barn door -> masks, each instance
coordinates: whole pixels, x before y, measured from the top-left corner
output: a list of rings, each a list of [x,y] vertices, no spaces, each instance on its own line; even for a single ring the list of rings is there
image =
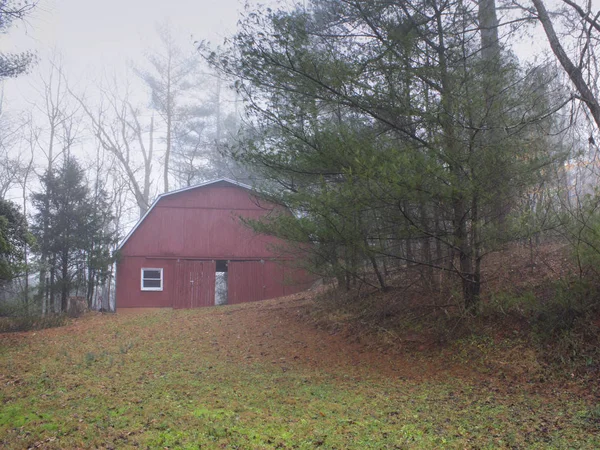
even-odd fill
[[[176,290],[173,304],[174,308],[193,308],[214,305],[215,289],[215,265],[214,261],[178,261],[176,267]]]
[[[228,267],[228,303],[232,304],[262,300],[265,296],[264,263],[260,261],[230,261]]]

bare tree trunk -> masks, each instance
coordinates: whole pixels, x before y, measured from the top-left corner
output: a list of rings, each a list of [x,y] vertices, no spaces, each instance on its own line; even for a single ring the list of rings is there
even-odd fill
[[[158,23],[156,28],[161,44],[159,48],[153,50],[148,58],[146,68],[136,68],[135,72],[151,91],[153,109],[157,111],[166,126],[166,143],[163,164],[163,182],[164,192],[168,192],[170,188],[171,161],[173,154],[173,142],[176,137],[177,124],[182,122],[183,118],[186,114],[177,101],[196,87],[195,80],[199,58],[193,55],[187,56],[178,48],[176,42],[171,33],[171,26],[168,22]]]
[[[55,300],[55,275],[56,259],[55,255],[52,255],[50,271],[49,284],[47,288],[49,295],[48,301],[52,308],[54,313],[61,312]]]
[[[169,192],[169,173],[171,149],[172,140],[173,112],[171,107],[169,107],[167,113],[167,124],[166,147],[164,165],[164,192]],[[169,88],[168,95],[170,98],[171,93]]]
[[[475,194],[472,199],[471,212],[472,217],[470,246],[472,250],[472,257],[474,260],[474,265],[471,278],[472,282],[472,303],[466,305],[467,310],[471,312],[477,312],[477,308],[479,307],[481,287],[481,270],[482,248],[480,232],[479,203],[479,195]]]
[[[491,62],[492,66],[488,66],[486,72],[493,71],[497,66],[500,55],[500,46],[498,32],[498,23],[495,0],[480,0],[478,12],[481,37],[481,45],[482,59],[487,64]],[[486,102],[489,108],[490,102],[494,100],[490,98],[494,93],[485,90]]]
[[[582,100],[588,108],[598,128],[600,129],[600,105],[598,100],[585,80],[582,73],[581,69],[572,62],[563,47],[556,33],[552,22],[542,0],[531,0],[538,14],[538,19],[541,23],[543,27],[549,43],[553,52],[573,83],[580,95]]]
[[[149,199],[150,197],[151,176],[152,168],[152,162],[154,146],[154,115],[152,115],[150,125],[148,147],[148,156],[144,162],[144,174],[143,195],[146,205],[144,208],[140,207],[140,217],[142,217],[145,213],[149,207],[150,203]]]
[[[47,158],[48,161],[46,170],[47,176],[52,176],[53,162],[53,150],[56,131],[58,124],[58,116],[59,112],[57,107],[53,102],[51,89],[52,87],[52,78],[50,84],[46,85],[46,111],[50,128],[50,133],[48,145]],[[46,291],[45,283],[47,278],[46,269],[48,258],[47,252],[42,244],[42,249],[40,257],[39,291],[38,295],[43,298]],[[49,219],[47,213],[43,221],[42,232],[45,240],[49,230]],[[50,211],[50,197],[51,193],[47,192],[44,207],[46,212]],[[45,307],[43,311],[45,314]]]
[[[27,139],[31,153],[29,162],[25,168],[21,181],[21,190],[23,201],[23,216],[27,218],[28,212],[28,201],[27,188],[30,174],[33,169],[34,157],[34,147],[36,140],[34,137],[34,129],[32,119],[30,116],[30,124],[29,136]],[[25,268],[24,291],[23,293],[26,304],[26,310],[29,311],[29,276],[30,272],[29,261],[29,247],[27,244],[24,248],[24,260]]]
[[[443,266],[443,262],[445,257],[447,258],[449,256],[445,256],[443,251],[441,239],[437,238],[435,241],[436,266],[440,267]],[[439,216],[439,212],[436,207],[434,214],[434,227],[436,236],[440,236],[442,233],[442,228],[440,222]],[[438,270],[438,276],[436,277],[438,290],[442,288],[444,270]]]
[[[138,113],[126,98],[121,100],[115,95],[108,98],[117,125],[107,123],[104,115],[105,111],[100,111],[96,117],[82,99],[71,92],[89,119],[94,130],[96,137],[103,148],[115,156],[128,182],[129,187],[137,203],[140,217],[144,216],[150,205],[150,194],[154,145],[154,115],[151,119],[148,146],[145,142],[143,129],[138,117]],[[143,177],[141,183],[138,179],[137,170],[131,157],[136,150],[140,152],[143,162]]]
[[[473,267],[472,248],[470,244],[469,233],[467,227],[467,221],[465,220],[466,210],[466,206],[463,199],[457,198],[454,203],[455,217],[455,234],[459,257],[459,275],[461,279],[463,294],[463,298],[465,309],[470,312],[475,312],[479,302],[479,283]]]
[[[421,259],[425,264],[423,269],[425,281],[430,285],[433,281],[433,269],[432,265],[431,242],[431,237],[426,236],[421,239],[422,240],[421,253]],[[426,205],[420,205],[420,216],[421,226],[425,229],[429,228],[428,220],[426,212]]]
[[[454,100],[452,96],[453,82],[448,72],[446,55],[443,50],[446,47],[444,29],[440,18],[437,18],[438,33],[437,37],[439,46],[438,57],[441,74],[441,101],[444,111],[440,118],[444,141],[448,154],[453,155],[453,164],[448,168],[455,176],[455,191],[453,195],[453,215],[454,247],[459,257],[459,268],[457,272],[461,279],[464,305],[466,310],[471,311],[475,310],[479,301],[478,284],[474,278],[473,271],[472,249],[470,245],[468,226],[470,222],[468,207],[469,203],[465,197],[470,192],[469,183],[464,165],[464,150],[456,135],[456,131],[452,116],[455,110]]]
[[[217,91],[216,112],[215,116],[216,122],[216,149],[217,155],[221,155],[221,141],[222,135],[221,124],[222,120],[221,115],[221,79],[219,75],[217,75],[217,88],[216,86]]]
[[[64,245],[61,257],[61,278],[62,276],[61,284],[61,312],[66,313],[68,310],[69,281],[69,274],[68,272],[69,264],[68,245]]]

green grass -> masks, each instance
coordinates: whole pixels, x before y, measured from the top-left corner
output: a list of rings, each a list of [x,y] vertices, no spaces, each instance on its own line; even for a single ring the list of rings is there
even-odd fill
[[[435,368],[443,368],[443,364],[416,357],[403,362],[417,366],[402,372],[402,361],[395,361],[398,372],[384,371],[353,354],[355,347],[328,349],[329,335],[291,322],[276,323],[274,316],[251,310],[253,320],[239,321],[245,310],[221,308],[195,311],[165,311],[132,317],[102,316],[86,318],[64,328],[14,336],[0,336],[0,448],[26,448],[38,445],[45,448],[331,448],[381,449],[386,448],[600,448],[600,412],[598,405],[565,388],[514,384],[445,372],[429,373]],[[294,354],[296,347],[304,348],[302,353]]]

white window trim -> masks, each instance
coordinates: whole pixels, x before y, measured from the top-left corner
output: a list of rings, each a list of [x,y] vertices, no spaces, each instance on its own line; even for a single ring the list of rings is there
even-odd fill
[[[144,267],[142,268],[141,269],[141,275],[140,286],[142,291],[163,291],[164,283],[163,268],[152,268]],[[147,270],[151,270],[158,271],[160,272],[160,276],[161,286],[159,287],[144,287],[144,271],[146,271]]]

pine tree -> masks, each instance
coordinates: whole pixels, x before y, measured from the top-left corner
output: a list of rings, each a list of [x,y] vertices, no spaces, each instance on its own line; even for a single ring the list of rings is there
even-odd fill
[[[24,257],[26,248],[33,243],[32,235],[29,233],[27,221],[17,205],[11,201],[0,199],[0,285],[4,285],[22,272],[24,268]]]
[[[60,296],[60,301],[54,308],[58,311],[67,311],[68,299],[73,290],[88,285],[86,293],[90,302],[94,284],[98,278],[98,274],[109,264],[108,251],[114,235],[108,230],[106,222],[108,216],[105,195],[95,198],[91,196],[82,170],[75,158],[67,157],[60,168],[53,173],[47,173],[42,178],[42,190],[33,195],[33,203],[38,211],[34,217],[34,232],[40,244],[40,251],[49,255],[50,267],[49,292],[50,305],[54,304],[56,295]]]
[[[268,198],[291,209],[293,216],[282,214],[266,223],[252,223],[257,229],[286,238],[297,251],[311,251],[314,269],[337,277],[340,284],[358,279],[387,288],[385,275],[389,260],[404,267],[415,265],[445,273],[454,273],[461,284],[465,308],[475,312],[480,297],[482,257],[511,237],[509,224],[499,228],[499,221],[507,222],[513,198],[528,187],[541,161],[527,152],[522,132],[536,119],[528,76],[507,52],[497,55],[493,75],[487,69],[488,61],[480,53],[477,5],[439,1],[387,2],[325,0],[289,11],[258,10],[247,14],[229,52],[207,52],[205,57],[223,72],[237,78],[240,93],[245,97],[256,134],[239,148],[242,159],[260,172],[266,181],[263,188]],[[492,83],[494,96],[486,95]]]
[[[36,5],[36,1],[26,0],[19,1],[11,0],[0,0],[0,34],[6,33],[7,31],[15,21],[24,20],[26,17]],[[13,53],[8,53],[0,51],[0,80],[9,77],[15,77],[27,71],[34,61],[36,56],[31,52]]]

